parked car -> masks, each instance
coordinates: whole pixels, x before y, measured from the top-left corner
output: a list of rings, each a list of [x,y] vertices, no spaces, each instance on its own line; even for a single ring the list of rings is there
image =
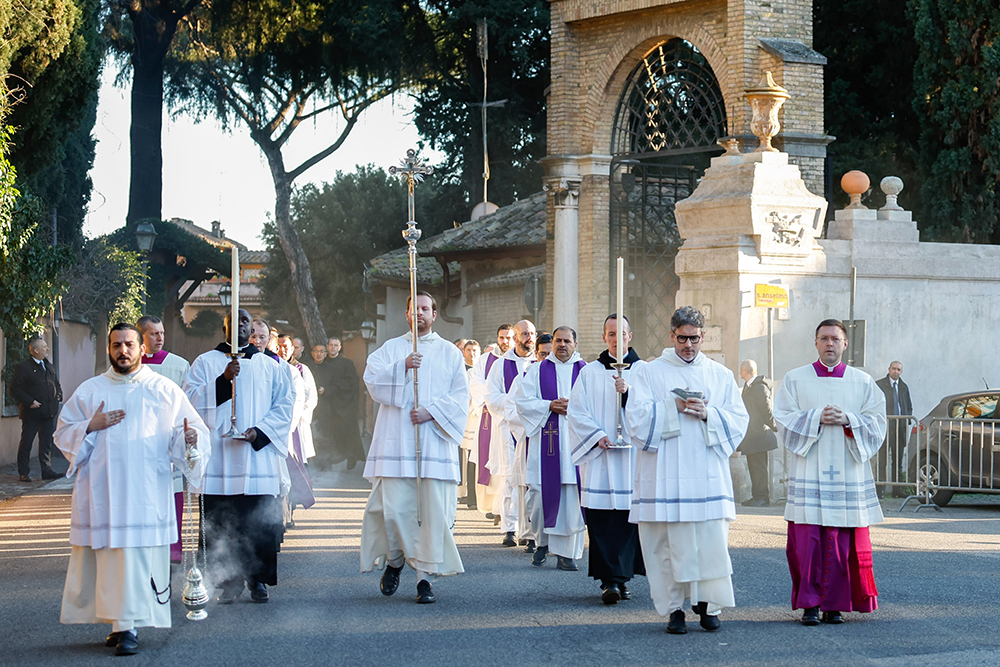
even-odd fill
[[[983,493],[1000,493],[1000,389],[951,395],[946,397],[914,427],[908,457],[909,480],[916,482],[918,496],[929,487],[932,502],[940,506],[946,505],[956,492]],[[959,491],[939,487],[960,487]]]

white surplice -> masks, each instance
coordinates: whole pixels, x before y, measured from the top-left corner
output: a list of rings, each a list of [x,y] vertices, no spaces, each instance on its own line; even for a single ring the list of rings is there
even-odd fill
[[[112,369],[81,384],[63,407],[53,440],[70,462],[69,476],[77,475],[72,498],[70,540],[73,545],[63,597],[61,619],[62,623],[131,622],[136,626],[170,627],[169,596],[161,592],[169,584],[169,545],[176,540],[177,531],[171,476],[171,463],[187,475],[192,488],[199,489],[211,448],[207,427],[176,383],[144,366],[130,375],[121,376]],[[87,434],[87,427],[103,401],[103,411],[124,410],[124,419],[114,426]],[[187,465],[184,420],[199,436],[200,461],[193,468]],[[149,583],[151,574],[161,594],[159,603]]]
[[[627,424],[637,448],[635,480],[629,521],[639,524],[639,532],[652,599],[659,614],[665,615],[679,608],[685,597],[693,604],[706,601],[709,614],[717,614],[721,608],[736,605],[731,582],[732,566],[728,551],[728,522],[736,519],[729,459],[744,437],[750,420],[732,372],[699,352],[691,364],[678,357],[674,348],[666,348],[661,356],[633,372],[626,412]],[[673,388],[701,391],[706,401],[708,418],[704,421],[678,411]]]
[[[388,564],[399,567],[404,561],[419,572],[439,576],[464,572],[452,532],[457,509],[457,486],[460,480],[459,451],[469,410],[468,382],[463,356],[456,346],[433,332],[420,337],[417,342],[422,359],[418,373],[420,406],[431,414],[432,420],[419,425],[421,496],[417,496],[416,438],[410,413],[414,406],[413,371],[405,368],[405,360],[414,351],[410,332],[402,336],[391,339],[369,356],[363,378],[373,399],[380,404],[364,474],[373,484],[363,519],[360,556],[362,573]],[[416,523],[418,502],[422,515],[422,523]]]
[[[501,516],[500,529],[502,533],[517,532],[519,537],[526,537],[528,533],[528,522],[518,517],[526,518],[525,497],[525,447],[524,430],[520,423],[514,399],[516,389],[522,375],[536,361],[533,354],[522,358],[516,354],[515,346],[511,346],[505,355],[493,364],[486,380],[485,404],[493,416],[494,423],[499,430],[499,434],[492,439],[488,466],[491,474],[498,477],[499,492],[493,510]],[[506,385],[504,368],[508,363],[515,364],[516,375],[510,386]]]
[[[560,503],[555,526],[544,527],[544,510],[542,500],[541,450],[549,445],[542,431],[552,413],[548,407],[552,399],[542,398],[540,376],[544,362],[530,366],[516,387],[515,402],[521,424],[524,429],[527,443],[526,483],[529,489],[526,504],[532,523],[532,532],[537,546],[548,546],[550,551],[556,555],[575,559],[583,557],[586,525],[583,520],[578,491],[576,467],[572,457],[571,436],[566,415],[558,415],[560,466]],[[573,386],[572,379],[574,366],[582,359],[576,352],[567,362],[560,361],[553,352],[546,359],[555,365],[558,398],[570,398]]]
[[[294,449],[294,436],[295,430],[299,428],[304,414],[306,402],[306,391],[304,381],[301,373],[294,367],[282,360],[281,364],[289,368],[293,396],[294,398],[292,414],[290,424],[287,448],[289,455],[296,455]]]
[[[144,355],[143,364],[148,365],[150,369],[174,381],[179,387],[183,387],[186,381],[190,366],[189,362],[181,356],[168,352],[160,363],[152,363],[150,360],[156,355]]]
[[[482,514],[493,512],[497,497],[502,491],[502,477],[495,475],[491,472],[490,483],[486,485],[478,484],[478,472],[480,464],[479,440],[483,411],[487,410],[486,403],[487,386],[486,381],[486,364],[491,357],[495,360],[492,365],[500,363],[501,356],[492,351],[479,357],[468,373],[470,397],[470,411],[464,436],[462,446],[469,451],[469,461],[475,465],[477,478],[476,485],[477,508]],[[494,449],[494,441],[498,443],[501,436],[500,425],[502,420],[492,417],[489,432],[489,447],[488,452]],[[489,454],[487,454],[487,470],[489,470]]]
[[[318,403],[318,392],[312,372],[306,364],[298,363],[293,370],[297,370],[301,374],[305,391],[305,402],[298,425],[300,442],[304,459],[307,461],[316,455],[311,425],[313,420],[313,414]]]
[[[780,440],[791,454],[785,519],[796,523],[843,527],[862,527],[881,522],[883,514],[877,497],[869,461],[882,445],[886,430],[885,396],[868,373],[846,366],[844,378],[819,377],[812,364],[792,370],[785,376],[774,400],[774,417],[779,426]],[[851,438],[842,426],[822,426],[819,421],[823,409],[829,405],[837,406],[848,416]]]
[[[230,360],[229,356],[218,349],[209,351],[199,356],[192,365],[185,391],[209,427],[213,454],[207,469],[204,492],[208,495],[283,495],[289,491],[286,461],[294,402],[290,367],[284,362],[279,363],[248,345],[242,352],[251,356],[240,358],[240,373],[236,379],[236,430],[241,433],[252,427],[265,434],[270,442],[257,452],[249,442],[221,437],[230,430],[232,410],[232,383],[221,380],[218,386],[224,401],[217,405],[217,381],[223,374]]]
[[[749,417],[732,373],[725,367],[699,353],[690,364],[679,358],[673,348],[666,348],[661,356],[639,368],[633,374],[626,411],[629,430],[638,449],[630,521],[634,523],[645,521],[687,522],[720,519],[732,520],[736,518],[729,458],[743,439],[749,423]],[[673,388],[703,392],[708,405],[708,417],[706,421],[678,412]]]
[[[605,436],[613,442],[617,439],[616,413],[621,414],[622,434],[627,444],[633,441],[627,427],[619,393],[615,389],[616,370],[607,368],[599,361],[593,361],[582,370],[573,390],[568,410],[568,421],[573,462],[578,466],[580,477],[581,506],[588,508],[610,510],[629,510],[631,506],[632,490],[635,466],[636,448],[604,450],[596,445]],[[646,362],[638,360],[622,372],[627,384],[633,375]]]
[[[459,483],[461,478],[458,452],[468,417],[469,401],[468,384],[463,356],[456,346],[433,332],[419,338],[418,345],[422,360],[418,373],[420,406],[430,412],[432,420],[419,425],[421,455],[420,477]],[[405,369],[405,360],[413,351],[412,337],[408,334],[389,340],[369,356],[364,374],[364,381],[373,400],[380,404],[363,477],[371,481],[379,477],[416,478],[415,433],[409,414],[414,405],[413,371]]]

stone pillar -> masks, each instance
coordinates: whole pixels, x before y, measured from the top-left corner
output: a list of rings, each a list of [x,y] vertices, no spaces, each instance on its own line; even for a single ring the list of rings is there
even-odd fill
[[[579,259],[578,255],[579,235],[579,200],[581,180],[577,177],[552,179],[545,183],[545,190],[553,194],[554,204],[554,254],[552,316],[553,328],[560,326],[568,326],[578,330],[579,290]]]

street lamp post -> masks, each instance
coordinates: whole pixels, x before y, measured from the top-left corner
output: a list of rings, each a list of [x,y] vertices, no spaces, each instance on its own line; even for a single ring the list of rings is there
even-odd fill
[[[143,264],[143,269],[142,290],[141,294],[143,309],[145,312],[146,298],[146,285],[149,255],[153,247],[157,234],[152,223],[148,222],[141,222],[137,227],[135,233],[137,245],[140,251],[144,253]]]
[[[376,326],[370,319],[365,319],[360,326],[360,334],[365,343],[365,353],[366,359],[370,352],[371,345],[374,343],[377,331]],[[365,390],[365,409],[363,415],[363,424],[364,432],[366,436],[370,435],[368,424],[369,424],[368,415],[369,408],[375,411],[366,387]]]

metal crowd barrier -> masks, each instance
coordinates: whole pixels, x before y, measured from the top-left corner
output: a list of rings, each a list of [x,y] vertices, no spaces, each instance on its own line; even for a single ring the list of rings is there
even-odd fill
[[[1000,493],[1000,419],[947,419],[935,418],[923,423],[916,422],[912,416],[890,416],[886,442],[882,449],[887,451],[872,459],[876,486],[886,491],[904,490],[906,496],[900,508],[900,512],[912,499],[918,503],[915,512],[928,506],[938,510],[949,502],[955,493]],[[906,465],[899,465],[893,462],[893,454],[902,450],[897,460]]]

